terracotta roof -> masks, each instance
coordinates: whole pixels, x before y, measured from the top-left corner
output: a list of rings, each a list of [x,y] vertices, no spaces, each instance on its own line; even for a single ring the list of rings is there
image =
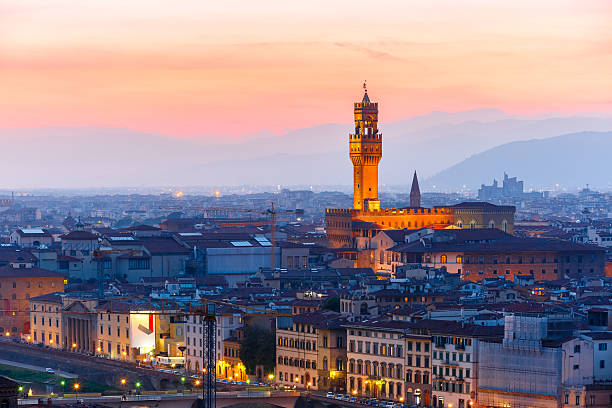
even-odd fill
[[[147,250],[152,255],[187,255],[191,253],[191,251],[171,237],[139,237],[142,244]]]
[[[48,270],[36,267],[26,268],[14,268],[9,265],[5,265],[7,266],[0,267],[0,278],[17,277],[65,277],[65,275],[61,273]]]
[[[90,232],[86,231],[72,231],[59,237],[63,240],[97,240],[98,236]]]

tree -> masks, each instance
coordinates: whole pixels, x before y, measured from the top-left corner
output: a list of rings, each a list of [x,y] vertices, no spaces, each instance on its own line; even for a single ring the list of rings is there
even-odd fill
[[[332,296],[334,297],[329,297],[323,301],[321,305],[321,309],[331,310],[336,312],[340,312],[340,298],[336,296]]]
[[[275,335],[273,331],[254,326],[247,326],[245,330],[245,334],[240,346],[239,357],[245,366],[248,373],[255,373],[256,366],[260,365],[264,367],[264,372],[270,372],[274,370],[275,360],[275,348],[276,342]]]

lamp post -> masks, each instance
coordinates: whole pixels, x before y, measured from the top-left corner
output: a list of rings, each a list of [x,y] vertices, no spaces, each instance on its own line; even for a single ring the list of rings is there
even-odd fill
[[[64,388],[66,383],[65,380],[61,380],[60,383],[60,384],[62,388],[62,395],[61,395],[63,398],[64,394]]]
[[[74,383],[73,387],[75,391],[75,397],[78,402],[78,393],[80,386],[80,384],[78,383]]]
[[[140,382],[136,382],[135,384],[138,396],[139,394],[140,396],[140,390],[141,384]]]

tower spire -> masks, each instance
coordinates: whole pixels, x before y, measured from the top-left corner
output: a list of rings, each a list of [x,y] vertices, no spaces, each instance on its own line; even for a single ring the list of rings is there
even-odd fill
[[[418,180],[417,173],[415,170],[413,177],[411,189],[410,194],[410,207],[412,207],[416,208],[421,207],[421,197],[419,185]]]
[[[362,101],[354,104],[354,116],[355,132],[349,135],[349,153],[354,169],[354,208],[360,210],[372,210],[380,208],[380,202],[378,198],[378,165],[382,156],[382,135],[378,131],[378,104],[371,102],[367,93],[367,84],[365,80],[363,84],[364,94]]]

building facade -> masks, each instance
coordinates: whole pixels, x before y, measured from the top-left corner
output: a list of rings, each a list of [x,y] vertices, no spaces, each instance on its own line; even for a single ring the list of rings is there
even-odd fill
[[[378,103],[371,102],[366,90],[361,102],[354,103],[354,117],[355,133],[349,135],[349,154],[354,170],[353,174],[354,204],[352,209],[326,209],[326,231],[330,246],[335,248],[344,247],[356,247],[359,237],[373,237],[376,231],[403,228],[414,229],[426,227],[435,228],[457,227],[462,228],[498,228],[511,234],[513,233],[515,206],[498,206],[486,203],[462,203],[454,206],[427,208],[420,207],[420,190],[415,172],[410,197],[410,208],[381,208],[378,193],[378,166],[382,156],[382,136],[378,128]]]

